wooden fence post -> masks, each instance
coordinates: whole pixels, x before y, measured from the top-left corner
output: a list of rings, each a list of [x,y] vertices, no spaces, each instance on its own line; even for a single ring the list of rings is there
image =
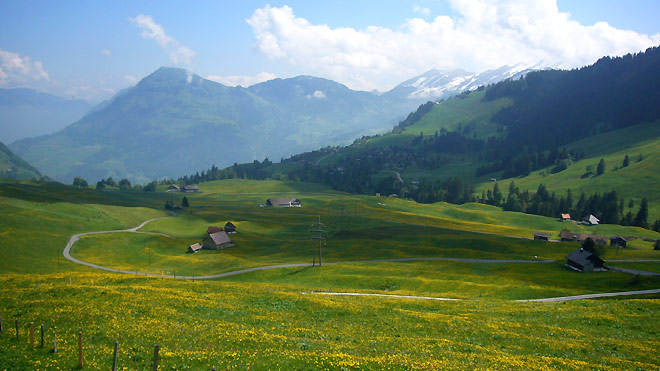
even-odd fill
[[[79,331],[78,334],[78,367],[81,368],[83,367],[83,360],[82,341],[82,331]]]
[[[29,335],[30,343],[31,347],[34,347],[34,322],[30,322]]]
[[[16,334],[16,339],[18,342],[19,338],[19,323],[18,319],[15,320]]]
[[[40,327],[41,333],[41,338],[40,347],[43,348],[44,348],[45,345],[44,340],[44,326],[42,323]]]
[[[117,362],[118,350],[118,346],[119,342],[117,340],[115,343],[113,357],[113,364],[112,371],[116,371],[117,369]]]
[[[57,340],[56,327],[54,327],[54,338],[53,349],[53,353],[57,353]]]
[[[154,349],[154,354],[153,367],[153,371],[157,371],[158,369],[158,361],[159,345],[157,344],[155,344]]]
[[[0,333],[3,332],[2,317],[1,313],[0,316]]]

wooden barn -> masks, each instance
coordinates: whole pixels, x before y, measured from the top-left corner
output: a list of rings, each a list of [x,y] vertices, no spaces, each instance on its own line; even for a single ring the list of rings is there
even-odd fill
[[[180,187],[176,184],[173,184],[169,186],[167,190],[168,192],[175,191],[177,192],[180,191]]]
[[[209,226],[206,233],[209,235],[210,235],[214,233],[221,232],[223,231],[223,228],[214,226]]]
[[[196,185],[186,185],[181,188],[181,192],[185,192],[187,193],[194,192],[198,192],[199,190],[198,186]]]
[[[188,251],[186,252],[191,253],[195,253],[201,250],[202,249],[202,245],[198,243],[196,243],[194,244],[189,246]]]
[[[603,270],[604,261],[590,252],[581,248],[579,248],[571,253],[567,258],[566,266],[571,269],[581,272],[589,272]]]
[[[534,232],[533,234],[534,240],[549,241],[550,239],[550,234],[546,233],[538,232]]]
[[[625,238],[617,235],[618,236],[614,236],[610,237],[610,245],[613,246],[617,246],[622,248],[626,248],[627,246],[627,241],[629,241]]]
[[[226,223],[224,227],[225,231],[225,232],[230,233],[236,233],[236,226],[230,221]]]
[[[235,246],[234,242],[230,239],[226,232],[222,231],[223,232],[217,232],[209,235],[203,240],[202,247],[204,249],[208,249],[215,250],[227,248]]]
[[[301,207],[301,203],[299,199],[291,197],[287,197],[289,198],[269,198],[266,203],[266,206],[281,207]]]

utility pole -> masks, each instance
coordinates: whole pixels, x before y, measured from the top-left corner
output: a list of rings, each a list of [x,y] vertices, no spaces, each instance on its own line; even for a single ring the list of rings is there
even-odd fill
[[[318,251],[318,256],[319,266],[323,265],[322,264],[322,246],[326,244],[327,236],[327,232],[322,228],[326,225],[321,222],[320,214],[318,217],[318,222],[311,225],[314,227],[308,231],[313,234],[312,239],[316,241],[314,243],[313,262],[313,266],[316,266],[316,257]]]

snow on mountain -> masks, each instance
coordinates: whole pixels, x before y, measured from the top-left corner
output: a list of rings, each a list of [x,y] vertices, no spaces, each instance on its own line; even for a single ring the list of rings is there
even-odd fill
[[[428,100],[443,99],[453,95],[459,94],[464,91],[477,89],[480,86],[495,83],[509,78],[516,79],[531,71],[538,69],[538,66],[527,66],[519,64],[514,66],[504,66],[499,68],[478,73],[467,72],[460,69],[445,71],[433,69],[426,72],[401,83],[387,93],[389,95],[394,95],[404,98],[418,100]]]

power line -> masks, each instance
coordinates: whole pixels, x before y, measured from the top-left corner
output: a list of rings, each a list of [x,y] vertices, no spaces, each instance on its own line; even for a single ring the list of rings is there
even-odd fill
[[[316,263],[317,252],[318,254],[319,267],[322,265],[322,246],[326,244],[327,238],[327,231],[323,229],[325,226],[325,224],[321,223],[321,219],[320,215],[317,215],[318,221],[312,224],[312,229],[309,230],[309,232],[313,233],[312,239],[314,240],[313,265],[315,267]]]

